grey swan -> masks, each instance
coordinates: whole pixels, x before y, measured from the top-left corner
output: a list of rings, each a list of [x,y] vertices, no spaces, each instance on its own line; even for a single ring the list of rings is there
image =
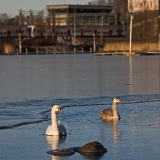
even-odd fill
[[[122,102],[120,98],[119,97],[115,97],[113,100],[112,105],[112,109],[108,108],[109,109],[104,109],[100,114],[100,118],[103,120],[109,120],[116,119],[120,119],[120,115],[118,114],[117,107],[117,103],[121,103],[122,105]]]

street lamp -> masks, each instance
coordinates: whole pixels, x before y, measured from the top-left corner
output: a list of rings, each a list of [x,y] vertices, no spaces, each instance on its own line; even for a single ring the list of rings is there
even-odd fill
[[[45,34],[46,40],[47,38],[48,34],[47,36],[48,32],[48,28],[47,30],[48,24],[48,23],[46,19],[45,18],[44,22],[46,30]]]
[[[131,11],[130,14],[130,42],[129,49],[129,53],[131,53],[131,49],[132,37],[132,27],[133,13],[135,13]]]
[[[129,49],[129,53],[131,53],[131,49],[132,35],[132,23],[134,10],[133,5],[133,1],[131,0],[129,0],[128,6],[128,10],[130,14],[130,38]]]
[[[93,50],[95,53],[96,48],[95,43],[95,32],[93,35]]]
[[[19,51],[20,55],[22,51],[21,38],[21,33],[19,33]]]
[[[143,6],[144,20],[144,41],[146,42],[147,35],[145,34],[147,34],[146,31],[146,14],[147,4],[146,0],[143,0]]]
[[[160,34],[158,34],[159,40],[159,51],[160,49]]]

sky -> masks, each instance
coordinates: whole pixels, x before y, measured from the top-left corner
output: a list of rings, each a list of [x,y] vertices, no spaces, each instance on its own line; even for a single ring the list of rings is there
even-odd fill
[[[14,16],[19,14],[19,10],[21,9],[25,11],[31,10],[36,11],[38,11],[46,9],[46,5],[50,5],[67,4],[88,4],[86,3],[90,2],[94,0],[79,0],[81,1],[77,0],[0,0],[0,14],[5,13],[9,14],[11,17],[15,17]]]

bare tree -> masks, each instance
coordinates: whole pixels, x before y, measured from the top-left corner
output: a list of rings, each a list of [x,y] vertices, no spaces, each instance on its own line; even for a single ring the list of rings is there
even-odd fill
[[[108,4],[110,5],[113,5],[115,0],[108,0]]]
[[[98,0],[98,5],[107,5],[107,4],[106,0]]]
[[[145,10],[142,12],[138,12],[134,15],[133,26],[133,40],[136,41],[141,41],[145,42],[150,41],[156,41],[158,37],[158,25],[159,27],[158,22],[158,11],[156,10],[153,11],[149,10]]]
[[[7,22],[10,17],[9,16],[7,13],[1,13],[0,16],[0,22]]]
[[[105,0],[97,0],[95,1],[91,1],[90,4],[93,5],[107,5],[109,3]]]
[[[37,11],[39,12],[35,15],[34,16],[34,24],[39,25],[44,23],[44,11],[42,9],[41,11]]]
[[[111,0],[110,3],[113,3],[114,9],[116,13],[114,14],[117,14],[117,24],[126,25],[128,21],[128,5],[127,0]]]

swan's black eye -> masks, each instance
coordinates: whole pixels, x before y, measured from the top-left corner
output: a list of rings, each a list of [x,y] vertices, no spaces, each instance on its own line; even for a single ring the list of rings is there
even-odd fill
[[[119,96],[118,98],[117,96],[117,100],[120,100]]]
[[[59,112],[60,110],[61,112],[61,108],[57,107]]]

